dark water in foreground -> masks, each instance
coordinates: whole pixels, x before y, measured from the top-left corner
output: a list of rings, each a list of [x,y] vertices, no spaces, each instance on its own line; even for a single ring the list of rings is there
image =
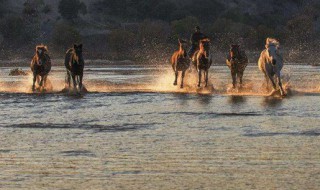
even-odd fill
[[[87,67],[85,83],[91,93],[80,96],[58,93],[63,88],[64,68],[55,68],[50,77],[53,86],[53,93],[45,94],[30,94],[30,76],[20,77],[7,77],[10,68],[0,68],[0,138],[0,188],[5,189],[25,188],[31,189],[209,189],[317,189],[320,185],[320,99],[319,82],[320,68],[305,66],[288,66],[284,72],[284,81],[292,92],[287,98],[268,97],[260,88],[263,77],[255,67],[248,68],[245,78],[246,86],[243,92],[231,92],[227,90],[230,79],[227,68],[219,66],[212,67],[211,80],[215,90],[205,89],[199,90],[193,87],[193,82],[188,81],[185,91],[171,86],[172,74],[169,69],[133,66],[99,68]]]

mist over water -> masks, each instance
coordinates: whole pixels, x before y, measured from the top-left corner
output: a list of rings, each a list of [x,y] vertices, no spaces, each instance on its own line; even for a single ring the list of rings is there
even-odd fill
[[[83,82],[90,93],[76,95],[60,92],[64,87],[65,71],[64,67],[54,67],[48,78],[54,87],[51,93],[31,93],[31,76],[7,76],[11,68],[0,67],[0,134],[1,138],[0,157],[0,188],[53,189],[125,189],[252,189],[316,189],[319,185],[319,167],[320,104],[319,79],[320,67],[284,65],[283,80],[287,90],[291,91],[288,97],[284,98],[270,96],[261,88],[264,76],[253,63],[245,71],[243,92],[231,91],[231,77],[227,66],[213,66],[210,72],[210,88],[196,88],[197,79],[193,73],[186,73],[185,89],[173,86],[174,74],[170,67],[161,68],[152,66],[122,65],[114,66],[86,66]],[[30,68],[21,68],[26,71]]]

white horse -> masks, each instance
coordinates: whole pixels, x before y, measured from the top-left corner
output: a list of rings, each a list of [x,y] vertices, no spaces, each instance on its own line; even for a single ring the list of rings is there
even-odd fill
[[[281,96],[285,96],[285,93],[282,85],[280,72],[283,67],[283,59],[279,52],[280,44],[276,39],[271,38],[267,38],[265,48],[266,46],[266,49],[262,51],[258,62],[259,68],[263,73],[264,73],[267,84],[267,90],[269,90],[269,80],[270,80],[273,86],[273,94],[276,90],[276,86],[275,79],[277,79],[278,85],[280,89]]]

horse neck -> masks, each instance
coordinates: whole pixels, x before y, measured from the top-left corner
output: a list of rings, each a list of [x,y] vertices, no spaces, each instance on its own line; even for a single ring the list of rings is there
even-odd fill
[[[179,55],[184,55],[185,51],[182,46],[183,45],[180,45],[179,50]]]
[[[74,51],[72,54],[72,59],[73,63],[74,61],[78,63],[79,61],[79,56],[77,56],[77,55]]]
[[[207,50],[201,45],[200,48],[199,53],[202,54],[207,58],[210,56],[210,52]]]

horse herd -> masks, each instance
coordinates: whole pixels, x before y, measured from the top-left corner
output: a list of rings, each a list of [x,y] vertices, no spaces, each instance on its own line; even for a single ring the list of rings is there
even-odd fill
[[[210,52],[210,40],[207,38],[200,41],[198,50],[193,55],[191,58],[187,55],[186,48],[187,41],[179,39],[179,50],[174,53],[171,58],[171,62],[175,75],[174,85],[177,85],[178,73],[181,72],[181,82],[180,87],[184,88],[184,79],[186,71],[189,69],[195,68],[198,75],[198,87],[201,87],[202,77],[203,73],[205,81],[205,86],[208,87],[208,79],[209,69],[212,64],[212,55]],[[280,92],[282,96],[285,96],[281,81],[280,72],[283,66],[283,59],[279,51],[280,43],[275,39],[271,38],[267,38],[265,48],[261,53],[258,63],[259,68],[264,74],[267,84],[266,86],[269,91],[269,84],[271,80],[274,93],[277,89],[277,85],[275,81],[277,81]],[[65,60],[64,64],[66,69],[66,84],[69,88],[79,92],[83,91],[83,86],[82,82],[83,78],[84,62],[82,54],[82,44],[79,45],[75,44],[72,48],[68,49],[65,56]],[[36,81],[38,86],[37,90],[45,90],[47,77],[51,69],[51,62],[47,47],[43,45],[38,45],[36,48],[36,52],[31,62],[31,68],[33,75],[32,91],[36,91]],[[240,47],[239,45],[231,45],[226,61],[227,66],[230,68],[231,72],[233,88],[237,88],[237,77],[239,81],[239,88],[242,88],[243,80],[242,80],[245,68],[248,64],[248,59],[244,51]],[[73,85],[71,85],[71,79]]]
[[[212,64],[212,57],[210,51],[210,40],[207,38],[200,41],[198,50],[190,59],[186,52],[186,46],[187,42],[179,39],[179,50],[174,53],[171,58],[171,62],[175,75],[174,85],[177,85],[178,72],[181,72],[181,82],[180,87],[183,88],[184,86],[184,82],[185,72],[190,68],[195,68],[197,72],[198,76],[198,87],[202,86],[201,85],[202,77],[202,73],[204,73],[205,82],[205,86],[208,86],[208,71]],[[286,95],[283,89],[280,72],[283,66],[283,59],[279,51],[280,43],[276,39],[270,38],[266,39],[265,49],[261,53],[258,62],[259,69],[263,72],[267,83],[266,87],[269,91],[269,84],[271,80],[274,93],[278,89],[275,81],[277,81],[280,92],[282,97]],[[232,78],[233,88],[237,88],[237,79],[238,77],[240,85],[239,88],[242,88],[243,80],[242,80],[245,68],[248,64],[248,59],[244,51],[240,47],[239,45],[231,45],[226,61],[227,66],[230,68]]]
[[[81,92],[83,88],[82,79],[83,81],[84,60],[82,54],[82,44],[78,45],[74,44],[73,48],[68,49],[66,53],[65,60],[66,74],[67,72],[66,82],[68,85],[69,89],[71,89],[71,78],[73,83],[73,89]],[[48,75],[51,69],[51,62],[50,57],[48,54],[48,50],[47,46],[42,45],[38,45],[36,48],[36,52],[31,62],[31,69],[33,74],[33,78],[32,91],[36,91],[36,83],[37,81],[38,90],[41,91],[45,90]]]

